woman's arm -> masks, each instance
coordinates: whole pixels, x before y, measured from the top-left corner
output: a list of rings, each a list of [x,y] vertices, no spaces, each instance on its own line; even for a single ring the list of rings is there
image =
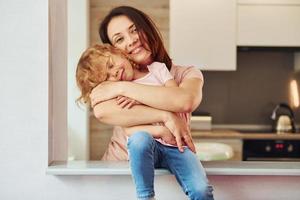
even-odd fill
[[[98,85],[92,92],[91,97],[92,105],[100,101],[104,101],[108,99],[113,98],[120,95],[125,96],[138,101],[144,104],[154,108],[176,112],[190,112],[196,109],[200,103],[202,99],[202,91],[203,83],[202,79],[198,78],[191,78],[184,80],[177,88],[176,86],[170,87],[158,86],[154,86],[139,84],[131,82],[110,82],[103,84]],[[173,100],[176,99],[176,101]]]
[[[174,113],[162,110],[157,109],[142,105],[137,105],[129,109],[123,109],[117,105],[115,98],[98,104],[94,108],[94,114],[98,120],[104,123],[126,127],[136,126],[143,124],[149,124],[158,122],[162,122],[175,137],[178,148],[183,152],[182,144],[185,143],[192,151],[196,151],[191,137],[190,131],[184,121]]]
[[[127,127],[139,125],[144,124],[148,124],[167,121],[168,115],[172,115],[170,112],[157,109],[153,108],[143,105],[136,105],[130,109],[124,109],[120,107],[117,103],[116,99],[112,99],[100,103],[96,105],[93,109],[95,117],[101,122],[112,125]]]
[[[139,105],[142,104],[142,103],[138,101],[125,96],[118,96],[117,99],[117,104],[123,108],[127,108],[129,109],[135,105]],[[171,79],[167,81],[166,82],[164,86],[167,87],[178,87],[177,84],[174,79]]]

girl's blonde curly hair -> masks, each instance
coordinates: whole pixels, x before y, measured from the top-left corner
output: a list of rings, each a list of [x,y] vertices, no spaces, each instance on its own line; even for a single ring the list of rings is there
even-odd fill
[[[76,100],[85,103],[90,104],[90,99],[89,95],[91,94],[92,89],[102,82],[107,79],[107,69],[112,63],[111,55],[118,55],[123,57],[127,59],[132,63],[133,67],[137,67],[129,58],[124,52],[108,44],[96,44],[93,45],[83,52],[79,60],[76,71],[76,77],[77,85],[81,92],[81,96]]]

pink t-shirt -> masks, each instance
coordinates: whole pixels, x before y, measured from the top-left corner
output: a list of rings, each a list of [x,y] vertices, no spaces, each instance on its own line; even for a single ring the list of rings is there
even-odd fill
[[[152,64],[147,66],[147,67],[149,71],[145,76],[135,80],[132,82],[148,85],[152,85],[161,86],[165,84],[168,80],[173,79],[174,79],[164,63],[157,62],[153,62]]]
[[[194,78],[198,78],[204,81],[203,76],[200,70],[195,67],[189,66],[191,67],[185,67],[173,65],[170,71],[170,74],[168,73],[165,74],[160,71],[164,71],[164,69],[158,65],[157,64],[157,62],[154,63],[148,66],[149,72],[148,74],[140,79],[134,81],[136,81],[141,80],[145,78],[144,82],[147,78],[147,75],[149,75],[149,73],[153,73],[155,75],[150,77],[159,77],[161,73],[163,76],[160,78],[156,78],[162,80],[163,83],[158,84],[163,86],[165,82],[170,79],[174,78],[177,84],[180,85],[181,82],[187,79]],[[118,126],[115,126],[114,128],[112,137],[107,149],[105,153],[102,158],[102,160],[111,160],[115,161],[128,160],[127,143],[127,138],[125,133],[122,127]],[[185,119],[189,127],[190,121],[191,113],[185,113]],[[157,65],[159,69],[155,69],[155,65],[156,67]],[[156,82],[157,80],[155,81],[149,81],[152,82]],[[148,84],[146,83],[141,83],[144,84]]]

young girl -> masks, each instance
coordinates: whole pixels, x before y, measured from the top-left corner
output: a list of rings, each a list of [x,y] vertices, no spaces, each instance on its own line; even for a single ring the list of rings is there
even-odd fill
[[[136,187],[138,199],[154,199],[154,168],[167,168],[175,175],[178,181],[188,195],[193,199],[202,199],[202,197],[207,196],[206,178],[205,174],[201,173],[203,169],[198,160],[193,152],[186,150],[180,144],[179,135],[175,135],[175,139],[171,132],[165,127],[159,124],[152,125],[142,125],[125,128],[125,133],[129,136],[127,145],[129,153],[129,157],[132,174]],[[123,52],[109,45],[94,45],[85,51],[80,58],[77,68],[76,75],[77,83],[81,91],[81,95],[79,99],[87,103],[91,102],[89,95],[94,87],[104,81],[133,81],[137,83],[156,86],[177,87],[177,85],[164,63],[154,62],[147,66],[147,70],[140,70],[138,65],[134,64]],[[121,103],[128,102],[126,98],[120,101],[121,97],[116,100],[120,102],[120,105],[129,107],[133,105],[138,106],[139,102]],[[177,123],[184,123],[187,117],[185,113],[181,113],[182,120],[178,120]],[[181,152],[178,151],[176,144]]]
[[[171,74],[163,63],[155,62],[147,66],[149,71],[141,71],[138,65],[131,61],[122,51],[115,48],[110,45],[106,44],[101,45],[95,44],[83,53],[79,61],[76,72],[76,76],[77,84],[81,91],[81,95],[78,100],[81,100],[85,103],[90,104],[90,98],[89,96],[93,88],[104,81],[132,81],[136,83],[170,87],[177,87],[177,85]],[[165,145],[173,146],[177,145],[173,135],[168,131],[166,127],[160,127],[164,124],[157,123],[149,126],[145,125],[141,126],[125,127],[126,133],[129,137],[134,132],[140,130],[150,131],[152,136],[156,138],[156,140]],[[123,96],[118,96],[117,99],[119,105],[123,108],[130,108],[135,105],[142,104],[139,102]],[[184,118],[185,114],[178,113],[178,115]],[[182,147],[180,150],[183,151]]]
[[[85,51],[79,60],[76,72],[76,76],[77,84],[81,91],[81,95],[78,100],[81,100],[85,103],[90,104],[90,98],[89,96],[93,88],[104,81],[133,81],[137,83],[153,85],[162,85],[172,87],[177,85],[173,78],[164,64],[162,63],[155,62],[148,66],[149,72],[139,70],[139,66],[134,63],[121,51],[107,44],[102,45],[96,44]],[[127,127],[125,129],[128,136],[138,130],[150,131],[153,137],[157,138],[158,141],[166,145],[172,146],[177,144],[173,136],[165,127],[163,127],[157,123],[156,125]],[[139,102],[125,97],[119,96],[117,99],[119,105],[123,108],[128,108],[140,104]]]

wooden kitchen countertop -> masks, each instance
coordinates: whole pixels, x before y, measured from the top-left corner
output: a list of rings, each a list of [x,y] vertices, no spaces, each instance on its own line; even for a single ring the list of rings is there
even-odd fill
[[[216,139],[277,139],[296,140],[300,140],[300,135],[299,133],[295,134],[291,134],[289,133],[285,134],[267,133],[242,133],[238,131],[232,130],[221,130],[218,129],[209,131],[197,130],[192,130],[191,132],[193,137],[196,138]]]

